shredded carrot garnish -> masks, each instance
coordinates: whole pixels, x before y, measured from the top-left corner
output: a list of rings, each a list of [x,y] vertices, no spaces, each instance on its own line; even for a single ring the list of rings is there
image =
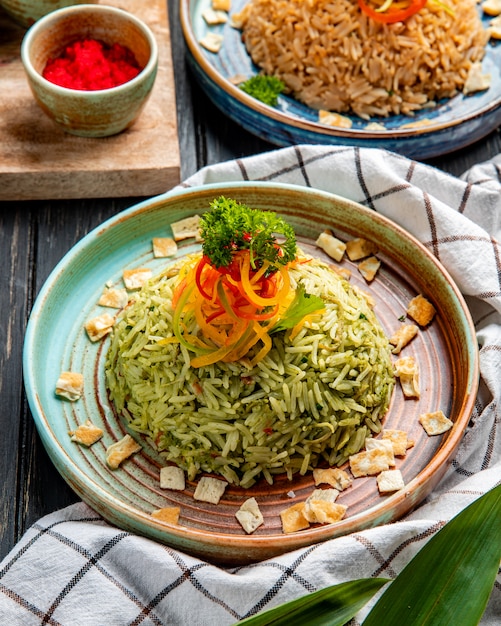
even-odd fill
[[[205,256],[189,268],[187,273],[180,280],[173,296],[175,334],[180,343],[197,354],[192,360],[192,366],[199,367],[220,361],[231,361],[241,359],[256,343],[263,343],[253,360],[261,360],[272,347],[268,332],[284,310],[288,307],[294,294],[291,290],[288,270],[285,266],[267,276],[267,263],[257,270],[253,270],[250,265],[249,250],[235,252],[231,268],[215,268]],[[195,319],[201,332],[201,339],[185,333],[186,321]]]
[[[291,227],[275,214],[251,209],[234,201],[222,197],[211,204],[212,210],[202,216],[202,256],[190,258],[181,268],[178,283],[173,294],[173,327],[175,337],[183,347],[195,354],[191,361],[192,367],[203,367],[220,361],[231,362],[241,360],[252,348],[251,367],[263,359],[272,347],[271,333],[288,330],[296,325],[306,316],[324,309],[324,303],[319,297],[306,294],[303,287],[291,288],[289,270],[297,261],[295,235]],[[279,242],[275,235],[276,231],[285,236],[285,240]]]

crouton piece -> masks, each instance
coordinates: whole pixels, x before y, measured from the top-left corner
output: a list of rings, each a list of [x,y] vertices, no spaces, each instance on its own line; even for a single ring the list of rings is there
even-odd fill
[[[100,428],[96,426],[88,419],[84,424],[80,425],[73,431],[69,431],[70,439],[75,442],[88,447],[92,445],[102,438],[104,431]]]
[[[435,308],[433,306],[423,295],[419,294],[410,301],[407,308],[407,314],[416,321],[419,326],[424,327],[428,325],[432,320],[436,312]]]
[[[181,491],[185,489],[185,475],[184,471],[180,467],[174,466],[165,466],[160,469],[160,488],[164,489],[177,490]]]
[[[228,12],[220,10],[215,10],[209,7],[202,12],[202,16],[206,23],[210,26],[227,23],[228,19]]]
[[[398,330],[389,338],[389,343],[393,345],[392,354],[399,354],[404,347],[409,344],[412,339],[418,334],[419,328],[414,324],[402,324]]]
[[[218,504],[227,486],[227,482],[215,478],[204,476],[199,481],[193,495],[194,499],[214,504]]]
[[[376,449],[362,451],[349,457],[349,461],[350,469],[354,477],[361,477],[365,476],[376,475],[383,471],[388,470],[390,467],[388,460],[388,455],[386,450],[375,448]]]
[[[367,438],[365,441],[365,448],[367,451],[377,449],[381,450],[386,453],[389,467],[395,466],[395,462],[393,445],[391,441],[387,439],[381,439]]]
[[[482,68],[481,62],[475,62],[470,67],[463,88],[463,94],[467,95],[473,93],[486,90],[491,86],[491,74],[484,74]]]
[[[318,117],[318,121],[322,124],[330,126],[343,128],[350,129],[353,124],[352,120],[348,117],[335,112],[324,110],[319,110]]]
[[[378,122],[369,122],[365,127],[366,130],[375,131],[386,131],[386,127],[382,124]]]
[[[87,321],[84,326],[89,338],[92,342],[97,342],[111,332],[111,331],[116,319],[107,313],[104,313]]]
[[[430,436],[443,434],[452,428],[453,422],[448,418],[444,414],[440,409],[439,411],[426,413],[421,414],[418,419],[428,435]]]
[[[497,16],[501,14],[501,0],[485,0],[482,4],[482,9],[484,13],[490,16]]]
[[[121,309],[127,305],[128,301],[128,295],[126,289],[112,288],[106,288],[98,301],[98,305],[111,308]]]
[[[224,11],[229,12],[231,8],[231,0],[212,0],[212,9],[216,11]]]
[[[106,451],[106,462],[111,469],[117,469],[123,461],[135,453],[141,450],[141,446],[127,433],[122,439],[110,445]]]
[[[365,239],[361,238],[356,238],[351,240],[346,243],[346,252],[348,256],[351,261],[357,261],[375,254],[378,252],[378,247],[373,243]]]
[[[402,430],[392,429],[384,429],[382,432],[382,439],[391,441],[393,448],[393,452],[395,456],[405,456],[408,449],[414,445],[414,442],[408,439],[408,436],[406,432]]]
[[[501,14],[492,19],[490,22],[489,26],[487,30],[491,39],[497,40],[501,39]]]
[[[310,522],[306,519],[304,511],[305,511],[305,502],[299,502],[286,509],[281,511],[280,514],[283,532],[287,534],[309,528]]]
[[[347,509],[346,505],[336,503],[324,500],[312,500],[306,503],[304,513],[305,518],[311,523],[317,523],[326,524],[338,522],[344,517]]]
[[[173,237],[176,242],[193,237],[198,238],[200,233],[199,227],[200,227],[200,215],[195,215],[190,217],[171,223],[171,228],[173,233]]]
[[[239,13],[233,13],[230,17],[230,23],[231,27],[240,30],[244,27],[243,26],[247,20],[251,7],[247,3]]]
[[[247,80],[248,80],[249,77],[243,74],[236,74],[228,78],[229,82],[235,85],[239,85]]]
[[[180,512],[180,507],[164,507],[159,509],[158,509],[151,512],[151,516],[156,519],[163,522],[175,525],[177,525],[179,520]]]
[[[329,502],[335,502],[340,492],[336,489],[332,488],[330,489],[316,489],[310,494],[306,500],[306,504],[313,500],[321,500]]]
[[[141,288],[152,276],[152,270],[148,268],[137,268],[130,270],[123,270],[123,280],[125,285],[127,289],[132,290],[136,290]]]
[[[213,53],[218,53],[222,46],[223,42],[223,35],[215,33],[209,32],[204,37],[199,40],[200,45],[209,51]]]
[[[409,356],[410,357],[403,357],[397,360],[394,365],[395,376],[399,378],[402,390],[405,397],[409,397],[420,398],[419,371],[419,366],[417,362],[414,358]]]
[[[341,491],[349,487],[352,483],[351,477],[343,470],[339,468],[329,468],[325,469],[319,468],[315,468],[313,471],[314,485],[327,484],[340,491]]]
[[[404,124],[398,127],[401,129],[410,129],[421,128],[426,127],[432,124],[432,120],[428,118],[420,118],[422,119],[416,121]]]
[[[358,264],[358,269],[359,271],[367,282],[372,282],[374,279],[381,265],[381,261],[374,256],[370,256]]]
[[[378,488],[380,493],[382,494],[394,492],[404,488],[405,484],[400,470],[396,469],[381,472],[376,478]]]
[[[260,526],[264,523],[264,519],[257,502],[255,498],[251,497],[244,501],[244,502],[236,513],[235,516],[247,534],[251,534]]]
[[[331,231],[323,231],[318,237],[316,241],[316,245],[320,248],[330,257],[339,263],[341,261],[344,255],[346,248],[346,244],[332,235]]]
[[[84,378],[82,374],[68,371],[61,372],[57,381],[55,391],[56,395],[63,397],[73,402],[74,402],[81,398],[83,392]]]
[[[175,255],[178,249],[178,245],[174,239],[167,237],[157,237],[152,239],[152,244],[153,254],[155,258],[163,258],[173,256]]]

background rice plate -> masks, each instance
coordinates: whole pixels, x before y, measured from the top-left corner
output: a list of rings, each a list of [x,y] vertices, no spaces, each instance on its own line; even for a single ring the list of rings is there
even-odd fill
[[[376,22],[361,12],[355,0],[252,0],[235,19],[242,25],[244,43],[253,61],[267,74],[280,78],[294,97],[313,108],[341,112],[352,112],[363,118],[396,114],[410,114],[443,98],[451,98],[462,90],[471,65],[483,58],[488,36],[481,23],[474,0],[445,0],[452,11],[452,15],[436,2],[429,1],[422,10],[404,22],[387,25]]]

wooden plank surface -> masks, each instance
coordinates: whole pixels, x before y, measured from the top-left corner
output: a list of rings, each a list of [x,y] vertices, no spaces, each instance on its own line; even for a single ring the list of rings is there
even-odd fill
[[[68,199],[66,198],[148,196],[164,192],[180,181],[180,157],[177,130],[176,106],[169,23],[166,0],[112,0],[106,3],[129,11],[145,21],[154,32],[159,48],[159,66],[157,78],[151,95],[140,116],[131,128],[113,137],[95,139],[72,136],[59,129],[42,111],[35,102],[26,80],[20,57],[20,46],[25,30],[19,27],[0,10],[0,200]]]

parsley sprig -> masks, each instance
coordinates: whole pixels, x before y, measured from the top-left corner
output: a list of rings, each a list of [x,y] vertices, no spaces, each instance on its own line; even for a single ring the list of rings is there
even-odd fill
[[[230,267],[235,252],[242,250],[249,250],[251,269],[259,269],[266,260],[270,265],[268,272],[273,272],[280,265],[285,265],[294,260],[296,253],[296,240],[293,228],[273,212],[253,209],[232,199],[221,196],[210,203],[211,210],[201,215],[201,232],[203,253],[215,268]]]
[[[276,107],[278,102],[278,96],[285,91],[285,86],[284,82],[274,76],[258,74],[248,79],[240,85],[240,89],[249,95],[272,107]]]

